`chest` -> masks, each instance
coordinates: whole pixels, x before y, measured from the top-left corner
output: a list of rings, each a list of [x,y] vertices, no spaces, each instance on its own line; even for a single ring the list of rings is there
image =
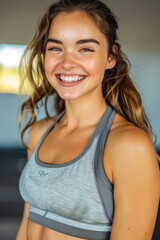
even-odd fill
[[[39,148],[37,153],[38,157],[42,162],[52,164],[61,164],[69,162],[73,160],[82,154],[88,146],[91,140],[95,127],[76,129],[73,131],[67,131],[63,129],[60,129],[55,127],[48,135],[42,143]]]
[[[37,206],[45,211],[54,213],[67,218],[76,220],[87,221],[92,222],[94,218],[99,222],[105,222],[106,220],[104,212],[98,190],[96,184],[94,173],[94,157],[98,139],[94,139],[89,150],[86,150],[81,157],[76,159],[71,162],[58,166],[54,165],[50,166],[47,164],[42,163],[33,159],[34,155],[32,157],[25,168],[21,177],[21,185],[23,185],[22,194],[24,198],[32,206],[37,207]]]

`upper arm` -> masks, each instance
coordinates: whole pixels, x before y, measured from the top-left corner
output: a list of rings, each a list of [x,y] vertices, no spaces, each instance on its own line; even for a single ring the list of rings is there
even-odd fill
[[[130,239],[139,240],[147,240],[151,239],[155,223],[159,199],[160,193],[160,189],[159,185],[160,181],[160,177],[156,155],[154,148],[149,138],[142,130],[134,130],[129,133],[123,133],[120,138],[116,140],[111,153],[110,156],[112,159],[112,172],[114,187],[114,191],[115,211],[112,232],[111,236],[111,240],[126,240]]]
[[[27,157],[29,160],[37,144],[43,135],[50,125],[51,121],[50,119],[44,119],[32,125],[29,132],[28,146],[27,153]],[[17,235],[16,240],[26,240],[27,238],[27,227],[29,211],[29,204],[25,202],[23,215],[22,219]]]
[[[16,238],[16,240],[27,240],[27,227],[29,211],[29,204],[27,203],[25,203],[24,206],[23,214],[21,223],[18,230]],[[29,133],[28,146],[27,153],[27,157],[29,160],[31,156],[35,147],[36,142],[35,135],[36,137],[35,132],[35,128],[37,128],[33,125],[30,130]]]

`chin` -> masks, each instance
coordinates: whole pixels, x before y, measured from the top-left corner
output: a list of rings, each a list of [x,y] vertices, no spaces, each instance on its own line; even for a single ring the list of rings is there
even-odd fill
[[[60,97],[64,100],[75,100],[80,96],[78,95],[66,93],[64,94],[59,94]]]
[[[61,97],[64,101],[67,100],[75,100],[79,98],[75,97]]]

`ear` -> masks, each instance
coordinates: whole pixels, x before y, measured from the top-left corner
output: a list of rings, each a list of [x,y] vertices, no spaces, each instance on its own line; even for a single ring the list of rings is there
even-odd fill
[[[118,52],[118,49],[116,45],[114,44],[112,47],[112,52],[108,57],[106,65],[106,69],[111,69],[115,67],[117,60],[116,61],[116,56],[115,56],[117,52]],[[115,52],[115,55],[114,54]]]
[[[114,68],[116,64],[116,60],[115,56],[111,55],[110,55],[107,60],[106,67],[106,69],[110,69]]]

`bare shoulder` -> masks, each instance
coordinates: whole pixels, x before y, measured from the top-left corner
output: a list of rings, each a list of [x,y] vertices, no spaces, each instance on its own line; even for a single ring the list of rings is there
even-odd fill
[[[145,165],[145,170],[148,166],[148,168],[153,167],[157,167],[157,158],[155,149],[151,139],[147,133],[143,130],[135,126],[121,117],[122,116],[117,115],[109,136],[107,141],[105,153],[106,157],[106,161],[108,161],[113,172],[113,174],[119,173],[121,168],[121,166],[125,166],[122,170],[125,171],[125,167],[127,171],[131,171],[134,170],[135,165],[135,169],[140,168],[142,169]]]
[[[160,183],[160,175],[158,166],[158,162],[155,149],[151,139],[146,132],[130,123],[118,115],[117,114],[109,135],[106,146],[104,158],[104,164],[106,172],[109,178],[114,185],[114,193],[115,211],[111,239],[151,239],[156,218],[160,194],[159,181]]]
[[[29,135],[28,146],[29,146],[28,153],[28,157],[30,157],[30,156],[38,143],[47,130],[54,121],[55,121],[56,117],[57,116],[50,118],[45,118],[38,121],[34,123],[31,127],[29,131]]]

